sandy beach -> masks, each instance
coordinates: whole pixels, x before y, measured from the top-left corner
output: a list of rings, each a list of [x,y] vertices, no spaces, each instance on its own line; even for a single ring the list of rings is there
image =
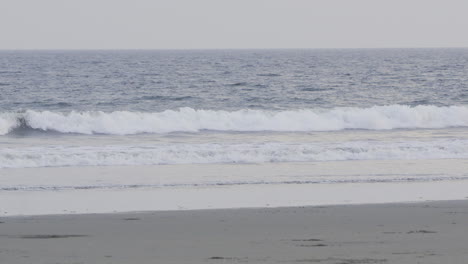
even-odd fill
[[[0,188],[0,216],[113,213],[136,211],[165,211],[239,208],[257,208],[337,205],[418,202],[452,200],[463,200],[467,196],[468,182],[468,162],[464,159],[443,159],[439,160],[409,160],[355,161],[253,164],[190,164],[155,166],[60,167],[5,169],[0,170],[0,177],[2,181]]]
[[[468,35],[462,34],[468,27],[468,1],[280,1],[92,1],[2,1],[0,7],[0,264],[226,264],[230,263],[277,264],[468,264]]]
[[[63,264],[80,263],[326,263],[343,264],[366,263],[465,263],[468,256],[468,222],[466,217],[468,213],[468,201],[430,202],[370,205],[352,205],[305,207],[167,211],[134,213],[67,215],[0,217],[0,263],[42,264],[57,263]]]

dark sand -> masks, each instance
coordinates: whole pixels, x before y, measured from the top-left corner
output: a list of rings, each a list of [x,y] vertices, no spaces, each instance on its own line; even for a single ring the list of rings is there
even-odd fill
[[[407,204],[360,205],[290,208],[209,210],[111,214],[10,217],[0,218],[0,264],[36,264],[123,263],[127,264],[154,263],[317,263],[325,264],[388,263],[430,263],[445,264],[468,263],[468,201],[451,201]]]

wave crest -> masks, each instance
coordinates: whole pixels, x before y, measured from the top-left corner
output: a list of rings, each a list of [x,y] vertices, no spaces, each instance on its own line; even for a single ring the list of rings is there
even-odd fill
[[[0,135],[8,134],[18,128],[23,127],[45,131],[54,131],[62,133],[101,134],[107,134],[124,135],[146,133],[197,132],[204,130],[229,131],[331,131],[352,129],[386,130],[404,128],[439,128],[468,126],[468,106],[456,106],[440,107],[428,105],[424,106],[389,105],[364,108],[341,107],[327,110],[321,109],[311,109],[280,111],[252,110],[248,109],[234,111],[198,110],[186,107],[178,110],[169,110],[153,113],[122,111],[117,111],[108,113],[99,111],[85,111],[81,112],[73,111],[67,113],[57,112],[28,110],[22,113],[5,112],[0,114]]]

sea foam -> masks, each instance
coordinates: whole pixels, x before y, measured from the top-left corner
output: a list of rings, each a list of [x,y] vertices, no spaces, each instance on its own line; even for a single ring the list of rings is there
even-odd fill
[[[263,163],[296,162],[338,161],[355,160],[392,160],[425,159],[468,159],[468,140],[461,140],[445,139],[433,141],[409,141],[397,142],[359,141],[320,143],[285,143],[273,142],[251,143],[220,143],[188,144],[184,143],[174,144],[115,145],[97,146],[51,146],[8,148],[0,149],[0,168],[51,167],[76,166],[146,165],[175,164],[209,164],[232,163]]]
[[[468,126],[468,106],[454,106],[442,107],[427,105],[423,105],[412,107],[404,105],[390,105],[365,108],[340,107],[331,109],[310,109],[279,111],[256,110],[246,109],[234,111],[212,110],[199,110],[186,107],[175,110],[168,110],[154,113],[144,112],[117,111],[113,112],[89,111],[78,112],[74,111],[64,113],[58,112],[29,110],[19,113],[5,112],[0,114],[0,135],[4,135],[21,127],[46,131],[54,131],[62,133],[97,134],[107,134],[124,135],[146,133],[197,132],[204,130],[229,131],[330,131],[350,129],[385,130],[404,128],[439,128]]]

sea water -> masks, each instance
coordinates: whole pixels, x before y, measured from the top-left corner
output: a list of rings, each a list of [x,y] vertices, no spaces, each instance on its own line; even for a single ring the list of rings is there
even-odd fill
[[[412,183],[416,182],[459,183],[468,179],[468,49],[367,49],[325,50],[220,50],[160,51],[0,51],[0,197],[26,197],[61,192],[64,200],[112,190],[118,195],[129,195],[136,189],[143,189],[152,195],[170,193],[185,196],[179,190],[204,192],[205,200],[215,200],[219,188],[243,194],[254,186],[269,186],[289,193],[299,185],[307,192],[324,186],[363,183],[369,188],[377,188],[376,183]],[[317,204],[316,198],[304,199],[301,204]],[[253,197],[238,207],[252,205],[257,198]],[[140,209],[135,202],[124,210]],[[141,209],[168,208],[155,206]]]

